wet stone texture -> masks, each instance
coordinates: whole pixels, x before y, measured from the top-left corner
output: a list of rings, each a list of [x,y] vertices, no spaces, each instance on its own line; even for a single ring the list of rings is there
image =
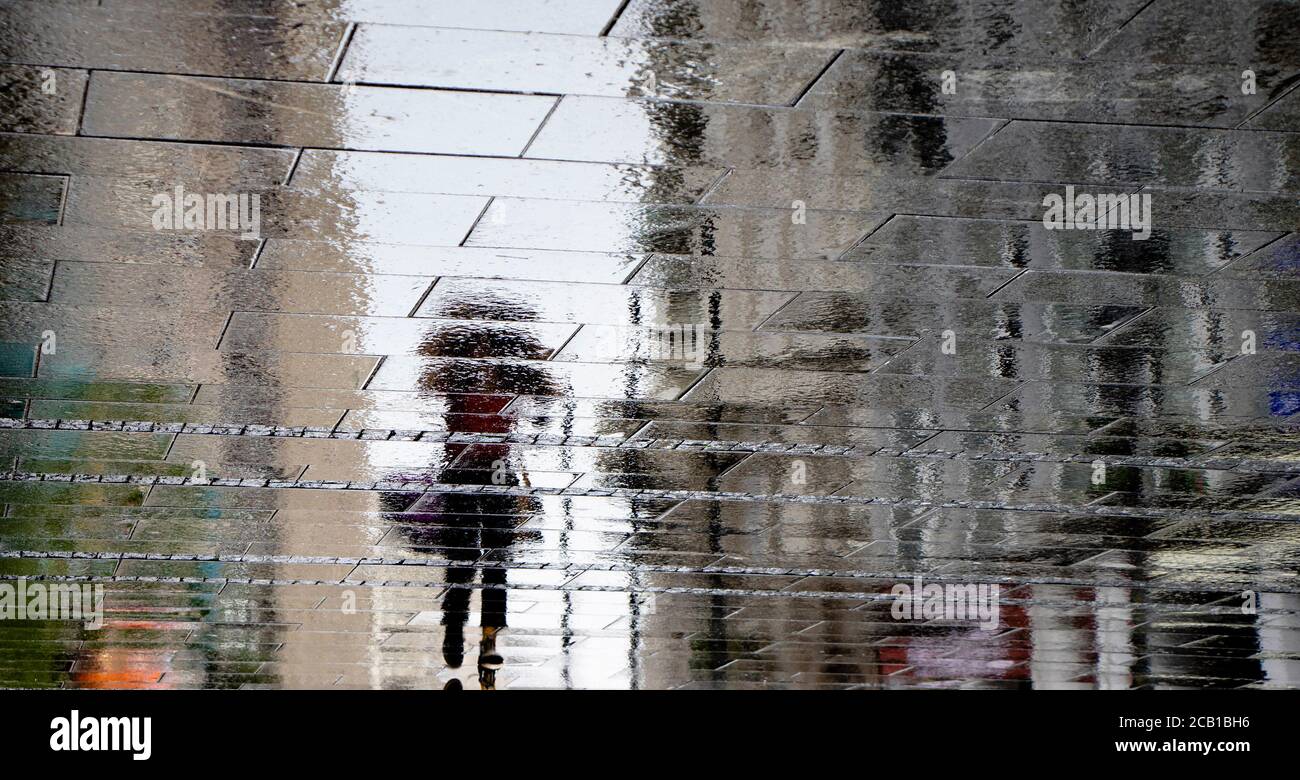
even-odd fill
[[[0,14],[0,586],[102,585],[102,622],[2,613],[0,685],[11,687],[767,688],[1127,688],[1300,687],[1300,4],[1290,0],[832,0],[435,0],[188,0],[6,0]],[[1150,197],[1148,228],[1048,229],[1045,198],[1075,194]]]

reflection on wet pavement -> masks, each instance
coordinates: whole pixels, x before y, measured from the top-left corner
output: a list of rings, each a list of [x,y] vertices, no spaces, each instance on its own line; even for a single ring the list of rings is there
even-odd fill
[[[12,2],[0,6],[0,584],[103,584],[104,626],[0,613],[2,687],[771,688],[1031,687],[1036,688],[1300,687],[1300,154],[1296,5],[1274,0],[1037,1],[749,0],[326,0]],[[1150,229],[1048,230],[1043,196],[1077,191],[1152,195]],[[899,588],[995,586],[993,614],[899,613]],[[237,223],[239,195],[257,198],[255,224]],[[158,198],[179,202],[176,221],[160,224]]]

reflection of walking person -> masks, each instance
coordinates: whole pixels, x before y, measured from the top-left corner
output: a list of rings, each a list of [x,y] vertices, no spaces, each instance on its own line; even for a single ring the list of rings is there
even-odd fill
[[[470,622],[471,599],[476,586],[480,596],[480,636],[477,664],[480,688],[495,689],[496,674],[505,662],[497,647],[497,638],[507,625],[507,584],[506,555],[514,543],[527,533],[516,530],[527,515],[542,511],[542,502],[532,497],[491,494],[443,493],[432,496],[418,528],[408,533],[412,545],[437,548],[451,561],[446,574],[446,590],[442,598],[443,660],[449,669],[459,669],[465,662],[465,628]],[[448,432],[509,434],[514,426],[512,418],[497,413],[513,395],[558,395],[546,371],[526,363],[484,362],[441,364],[421,373],[420,392],[437,395],[445,405],[445,422]],[[547,348],[507,324],[487,330],[445,329],[423,341],[419,350],[424,356],[479,358],[501,355],[547,356]],[[438,483],[520,485],[522,480],[507,469],[491,471],[448,467],[437,473]],[[509,462],[511,444],[474,444],[476,456],[486,456],[486,462]],[[461,688],[461,681],[454,677],[445,687]]]

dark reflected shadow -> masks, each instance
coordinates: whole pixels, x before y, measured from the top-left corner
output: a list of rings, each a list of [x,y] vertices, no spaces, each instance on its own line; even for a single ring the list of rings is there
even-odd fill
[[[496,674],[505,662],[496,647],[497,636],[507,625],[507,562],[511,549],[523,539],[540,539],[539,533],[517,530],[526,516],[544,511],[541,500],[528,496],[448,492],[428,494],[421,499],[418,512],[405,515],[402,528],[410,547],[434,551],[450,559],[441,606],[443,632],[442,655],[447,668],[458,669],[465,663],[465,627],[470,623],[472,592],[479,590],[481,635],[476,664],[481,689],[496,687]],[[489,356],[505,354],[546,354],[549,349],[524,332],[503,328],[486,333],[470,341],[460,331],[430,333],[417,349],[417,354],[430,359],[416,386],[420,394],[443,404],[446,430],[452,434],[510,434],[516,427],[513,417],[483,412],[503,408],[502,397],[525,394],[564,395],[567,390],[554,385],[546,372],[529,364],[494,362]],[[528,474],[510,465],[511,444],[449,444],[448,465],[420,478],[437,484],[528,486]],[[471,445],[492,470],[457,468],[455,458]],[[451,354],[461,358],[489,358],[479,363],[462,363],[454,370],[440,370],[438,358]],[[385,494],[392,497],[391,510],[406,510],[409,494]],[[459,680],[448,686],[459,688]]]

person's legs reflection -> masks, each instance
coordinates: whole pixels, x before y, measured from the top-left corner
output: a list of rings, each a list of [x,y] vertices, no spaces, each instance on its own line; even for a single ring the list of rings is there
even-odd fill
[[[471,590],[469,586],[474,580],[474,567],[453,566],[448,568],[447,575],[448,588],[443,598],[442,606],[444,631],[443,644],[443,658],[449,668],[458,669],[464,662],[464,628],[468,621]]]

